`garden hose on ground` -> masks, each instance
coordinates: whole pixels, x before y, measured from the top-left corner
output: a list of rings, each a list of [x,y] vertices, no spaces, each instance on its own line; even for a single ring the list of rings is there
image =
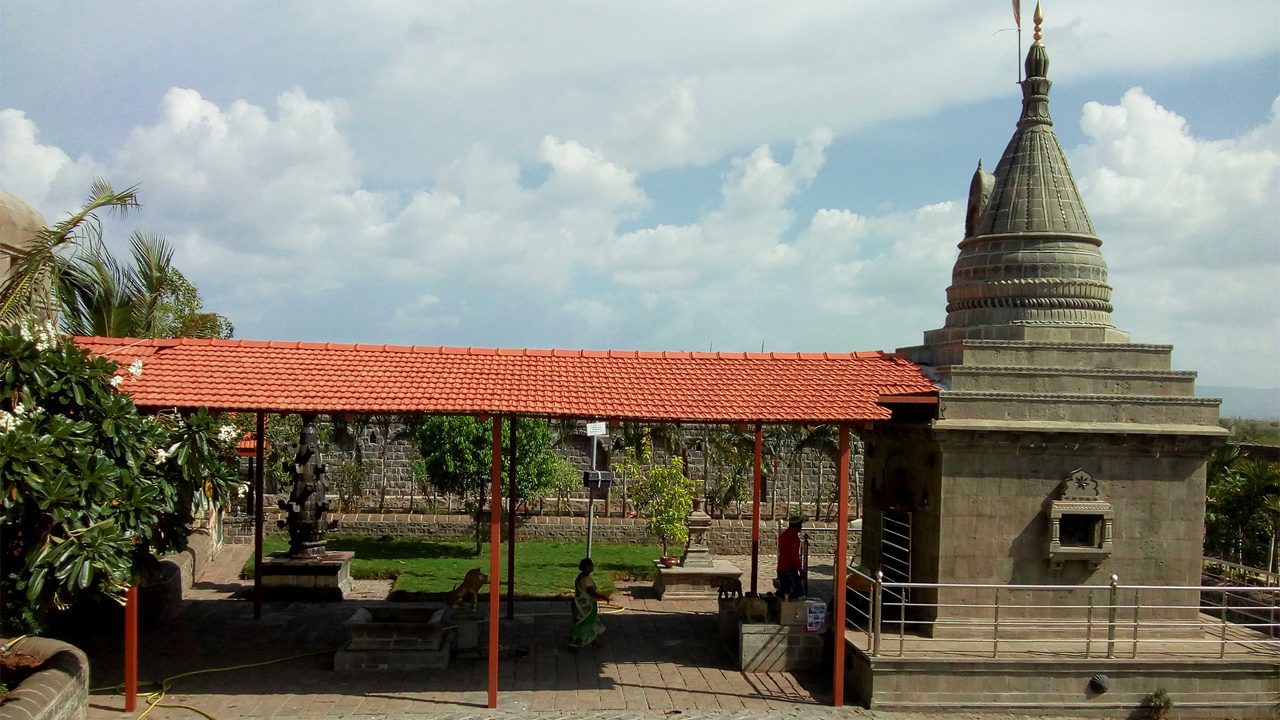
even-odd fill
[[[0,646],[0,655],[8,655],[17,645],[30,636],[25,634],[15,638]]]
[[[332,649],[282,657],[260,662],[191,671],[170,676],[160,681],[139,681],[139,687],[158,686],[159,689],[145,695],[144,700],[148,707],[137,716],[137,720],[142,720],[156,707],[184,709],[194,712],[209,720],[219,720],[214,716],[193,706],[178,704],[166,704],[161,702],[176,680],[201,674],[220,672],[264,666],[301,658],[335,653]],[[114,686],[91,688],[89,693],[109,691],[123,693],[124,682]]]

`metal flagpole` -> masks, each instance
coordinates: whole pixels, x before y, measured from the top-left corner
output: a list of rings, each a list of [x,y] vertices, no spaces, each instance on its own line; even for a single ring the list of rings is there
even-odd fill
[[[1020,13],[1020,0],[1012,0],[1015,23],[1017,29],[1018,47],[1017,57],[1015,59],[1018,70],[1018,80],[1020,84],[1023,79],[1021,32]]]

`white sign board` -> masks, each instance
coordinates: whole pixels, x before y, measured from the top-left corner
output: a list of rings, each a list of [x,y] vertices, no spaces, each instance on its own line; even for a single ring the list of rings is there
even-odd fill
[[[607,435],[607,423],[602,421],[599,422],[590,422],[586,424],[587,435],[591,437]]]

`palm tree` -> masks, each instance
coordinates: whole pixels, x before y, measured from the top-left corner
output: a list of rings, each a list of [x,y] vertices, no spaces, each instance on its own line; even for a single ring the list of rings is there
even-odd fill
[[[1280,567],[1277,563],[1277,542],[1280,537],[1280,494],[1269,494],[1263,498],[1262,509],[1272,515],[1268,568],[1269,572],[1274,573],[1280,572]]]
[[[61,307],[63,328],[68,334],[114,337],[229,337],[233,329],[228,321],[220,315],[203,311],[197,291],[172,264],[173,249],[163,237],[135,232],[130,238],[132,265],[122,266],[98,239],[90,242],[69,260],[62,260],[56,290]]]
[[[839,435],[835,425],[824,424],[813,427],[805,427],[801,438],[796,444],[796,452],[802,452],[808,450],[815,450],[839,466]],[[821,471],[822,466],[819,464],[819,474],[817,487],[815,493],[815,513],[816,519],[821,520],[823,481]]]
[[[101,225],[98,212],[104,210],[124,213],[138,206],[136,185],[117,193],[106,180],[99,178],[91,182],[89,199],[83,207],[62,221],[37,233],[33,243],[13,258],[9,276],[0,287],[0,324],[11,324],[32,315],[48,313],[54,306],[53,288],[57,287],[59,271],[65,262],[64,251],[100,239]]]

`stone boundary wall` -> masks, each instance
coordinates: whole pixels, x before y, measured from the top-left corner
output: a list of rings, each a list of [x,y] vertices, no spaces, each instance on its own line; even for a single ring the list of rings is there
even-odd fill
[[[416,447],[400,423],[393,422],[385,427],[377,423],[349,426],[347,433],[324,444],[321,452],[331,474],[346,462],[362,461],[367,473],[361,501],[364,509],[377,512],[402,512],[421,508],[431,512],[450,511],[461,506],[459,498],[434,494],[434,490],[417,486],[412,469],[412,463],[420,458]],[[788,449],[782,452],[777,464],[777,477],[763,487],[762,504],[780,507],[812,507],[829,504],[834,499],[837,470],[831,459],[819,451],[808,450],[798,456]],[[678,453],[660,439],[655,442],[655,462],[664,463],[674,454],[682,454],[687,462],[686,474],[700,486],[716,475],[720,468],[705,455],[700,442],[714,426],[683,425],[684,449]],[[585,425],[580,424],[571,436],[559,439],[552,449],[581,471],[591,467],[591,441],[585,434]],[[855,498],[859,495],[863,465],[861,440],[855,435],[852,439],[850,468]],[[558,499],[553,496],[543,499],[537,508],[555,512],[552,508],[567,505],[580,508],[585,505],[586,493],[584,489]],[[598,445],[597,468],[608,470],[622,455],[612,449],[613,435]],[[610,509],[623,512],[623,493],[616,490],[609,497]],[[729,506],[739,511],[749,507],[749,500]],[[242,475],[249,481],[247,463],[242,463]],[[268,492],[281,491],[268,483]]]
[[[88,716],[89,664],[85,653],[72,645],[54,639],[39,637],[27,637],[18,645],[20,649],[44,660],[43,667],[9,692],[3,706],[3,718],[16,720],[80,720]]]
[[[418,537],[448,540],[468,540],[474,537],[473,525],[468,517],[461,515],[445,515],[353,513],[329,516],[340,521],[333,533],[375,536]],[[580,541],[586,538],[587,517],[536,515],[517,518],[517,538],[556,541]],[[749,555],[751,551],[751,519],[713,519],[706,540],[713,553],[723,555]],[[595,517],[593,528],[593,538],[600,542],[660,546],[660,539],[647,534],[644,519]],[[232,516],[224,519],[224,542],[228,544],[251,544],[253,540],[253,523],[248,516]],[[777,533],[782,529],[779,522],[762,520],[760,534],[761,553],[771,555],[776,552]],[[835,532],[816,532],[811,535],[811,556],[831,556],[834,552]],[[264,535],[284,537],[288,532],[276,527],[276,515],[268,515],[264,522]],[[835,522],[809,522],[805,527],[834,528]],[[850,533],[850,552],[857,551],[857,533]],[[504,521],[503,536],[506,540],[506,525]],[[487,522],[483,531],[487,540]]]

